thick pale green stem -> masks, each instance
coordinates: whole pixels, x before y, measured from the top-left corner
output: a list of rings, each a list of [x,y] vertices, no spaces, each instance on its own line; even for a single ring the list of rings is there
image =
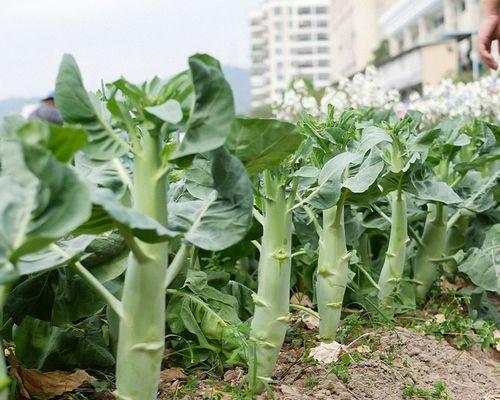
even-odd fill
[[[334,340],[340,321],[342,304],[348,280],[348,260],[349,256],[347,252],[344,223],[344,206],[342,204],[323,211],[323,224],[322,233],[319,242],[319,251],[317,272],[316,291],[320,320],[319,331],[321,339],[330,341]]]
[[[162,358],[164,350],[165,306],[165,282],[168,259],[168,243],[152,244],[137,242],[146,257],[137,258],[131,253],[125,279],[122,300],[124,316],[121,320],[118,347],[116,376],[117,380],[117,388],[115,395],[118,399],[135,400],[145,400],[156,399]],[[146,215],[167,226],[167,191],[165,179],[160,178],[158,173],[161,169],[161,139],[144,132],[142,153],[136,155],[134,163],[134,207]]]
[[[265,206],[262,245],[259,262],[258,279],[258,293],[254,297],[255,311],[251,326],[249,352],[249,383],[253,391],[260,391],[263,387],[262,382],[269,381],[272,374],[284,340],[289,318],[290,274],[291,268],[291,245],[292,223],[291,212],[288,211],[285,190],[282,184],[272,178],[268,172],[265,176]]]
[[[414,270],[414,280],[418,282],[415,288],[416,297],[418,301],[423,301],[432,285],[438,277],[438,263],[431,261],[442,257],[445,250],[447,207],[442,203],[428,204],[428,215],[425,223],[423,235],[421,240],[422,244],[418,249],[415,259]]]
[[[393,302],[394,295],[398,288],[403,275],[406,253],[406,247],[408,240],[406,203],[403,192],[391,192],[391,206],[392,210],[391,221],[391,227],[389,244],[382,270],[380,275],[378,284],[380,288],[378,296],[380,309],[387,317],[392,317],[394,313]]]
[[[453,255],[465,246],[466,242],[465,237],[465,233],[468,227],[469,223],[469,216],[463,215],[456,221],[456,223],[449,227],[446,234],[445,251],[445,256],[451,256]],[[447,261],[443,263],[443,268],[447,275],[449,280],[454,278],[457,272],[457,263],[454,261]]]

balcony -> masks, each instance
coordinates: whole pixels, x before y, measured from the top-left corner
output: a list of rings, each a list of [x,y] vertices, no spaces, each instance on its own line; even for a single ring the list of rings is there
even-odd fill
[[[407,26],[417,22],[417,21],[420,16],[429,14],[435,12],[443,6],[443,0],[400,0],[392,7],[388,11],[382,15],[379,21],[380,26],[382,26],[386,35],[391,36],[401,31]]]

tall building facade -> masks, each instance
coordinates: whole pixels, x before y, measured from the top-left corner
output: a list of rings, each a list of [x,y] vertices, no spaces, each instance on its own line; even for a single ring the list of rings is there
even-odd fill
[[[300,76],[311,79],[315,87],[324,87],[331,83],[333,78],[332,69],[332,7],[331,0],[263,0],[260,6],[252,11],[250,17],[252,74],[251,78],[252,100],[252,108],[269,105],[285,90],[293,79]]]
[[[382,15],[379,20],[379,24],[388,40],[389,44],[389,58],[378,67],[387,85],[401,90],[417,88],[423,84],[434,84],[447,77],[453,78],[463,74],[477,77],[480,71],[479,55],[476,43],[481,14],[481,0],[399,0]]]
[[[335,80],[353,75],[354,73],[362,71],[374,58],[374,52],[381,44],[385,34],[378,23],[381,16],[388,8],[394,4],[398,0],[332,0],[333,17],[332,26],[332,35],[335,39],[333,47],[333,68]]]

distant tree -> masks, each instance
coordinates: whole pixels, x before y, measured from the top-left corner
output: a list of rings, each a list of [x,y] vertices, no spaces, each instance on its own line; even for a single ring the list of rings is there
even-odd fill
[[[373,64],[376,66],[383,61],[388,58],[390,54],[389,51],[389,43],[387,39],[383,39],[380,43],[378,47],[373,51],[373,58],[371,62]]]

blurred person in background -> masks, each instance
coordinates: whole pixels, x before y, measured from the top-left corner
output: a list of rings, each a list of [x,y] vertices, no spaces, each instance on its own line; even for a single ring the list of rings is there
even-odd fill
[[[479,49],[482,60],[489,68],[496,70],[498,69],[498,63],[495,59],[492,53],[492,46],[496,40],[497,50],[500,46],[500,0],[483,0],[483,18],[478,35]]]
[[[46,121],[50,123],[57,124],[62,124],[63,121],[55,105],[54,98],[54,92],[50,92],[46,97],[41,100],[40,106],[36,109],[29,115],[29,119],[36,119]]]

